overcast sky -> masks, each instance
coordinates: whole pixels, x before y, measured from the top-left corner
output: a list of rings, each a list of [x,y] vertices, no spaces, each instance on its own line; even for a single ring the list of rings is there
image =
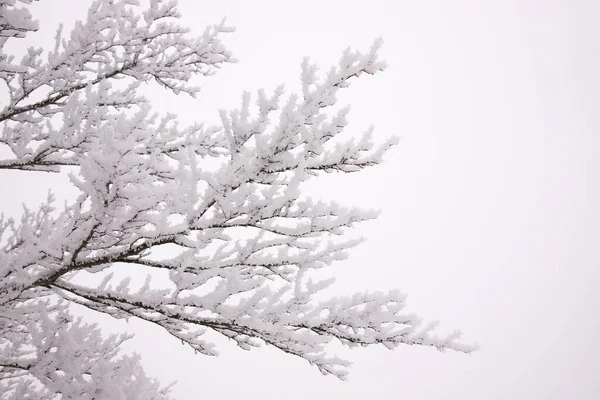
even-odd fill
[[[360,79],[341,95],[341,101],[352,105],[350,129],[358,134],[374,123],[377,137],[402,136],[401,144],[387,155],[385,163],[358,176],[334,176],[311,187],[314,196],[338,198],[343,204],[379,208],[384,212],[378,220],[359,226],[357,233],[369,239],[330,271],[338,277],[339,291],[398,288],[409,295],[409,309],[427,319],[440,319],[440,334],[461,328],[466,342],[481,344],[481,351],[468,355],[405,346],[392,351],[374,348],[342,353],[355,361],[347,383],[323,376],[307,362],[265,347],[247,353],[226,342],[219,358],[196,355],[167,335],[148,326],[132,322],[127,327],[138,335],[127,347],[141,353],[148,373],[166,382],[179,380],[173,391],[178,398],[261,399],[432,399],[600,399],[600,257],[600,112],[600,27],[600,1],[497,0],[493,1],[262,1],[212,1],[180,0],[184,22],[200,34],[204,26],[225,17],[238,30],[224,39],[239,60],[204,82],[198,99],[178,99],[161,91],[154,97],[156,109],[177,111],[184,121],[217,121],[217,109],[238,107],[242,90],[271,89],[283,82],[289,91],[298,89],[301,58],[309,56],[326,70],[348,45],[365,49],[380,34],[386,40],[381,55],[391,64],[384,73]],[[21,202],[40,203],[49,186],[66,198],[70,192],[65,180],[43,174],[24,180],[24,172],[2,172],[1,208],[12,214]],[[50,43],[59,20],[69,24],[83,17],[90,0],[44,1],[33,6],[42,31],[33,38],[38,43]],[[111,330],[123,326],[99,316]]]

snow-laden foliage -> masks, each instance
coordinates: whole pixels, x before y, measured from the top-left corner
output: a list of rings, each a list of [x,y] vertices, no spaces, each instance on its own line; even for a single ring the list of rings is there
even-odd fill
[[[266,344],[307,360],[325,374],[345,378],[348,362],[329,354],[326,345],[335,340],[349,346],[383,345],[392,349],[403,343],[469,352],[474,348],[457,342],[458,334],[440,338],[432,334],[433,325],[420,329],[417,317],[403,312],[405,297],[398,293],[364,293],[324,300],[322,290],[333,282],[312,280],[311,271],[344,259],[357,240],[347,238],[347,228],[376,217],[376,213],[311,199],[302,193],[302,183],[321,174],[355,172],[378,164],[395,139],[375,145],[369,130],[358,139],[343,139],[348,108],[335,108],[338,92],[363,75],[376,74],[386,66],[378,58],[379,40],[366,53],[345,50],[338,64],[321,77],[307,59],[301,65],[302,94],[285,96],[282,86],[271,95],[259,90],[251,112],[251,94],[244,94],[241,109],[220,112],[221,125],[179,127],[176,116],[154,114],[138,88],[151,81],[175,93],[195,94],[198,89],[189,83],[195,75],[211,75],[233,58],[219,40],[229,30],[223,23],[210,27],[198,38],[177,23],[176,1],[152,0],[145,10],[134,1],[102,0],[94,2],[84,22],[78,22],[68,37],[59,30],[53,50],[29,49],[21,61],[0,51],[0,73],[9,99],[0,112],[2,128],[0,142],[12,154],[0,161],[0,169],[64,173],[66,165],[79,196],[61,210],[55,208],[52,196],[37,210],[25,210],[20,221],[2,218],[0,225],[0,388],[2,399],[53,398],[167,399],[167,393],[143,373],[136,357],[121,356],[117,350],[125,337],[102,337],[98,328],[70,315],[67,308],[71,302],[117,318],[136,317],[157,325],[201,354],[217,355],[208,331],[228,337],[244,349]],[[0,42],[22,37],[38,28],[27,9],[28,1],[0,0]],[[121,276],[149,274],[144,285]]]

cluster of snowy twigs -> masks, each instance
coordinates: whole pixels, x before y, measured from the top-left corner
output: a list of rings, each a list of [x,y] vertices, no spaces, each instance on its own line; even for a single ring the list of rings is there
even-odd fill
[[[378,59],[379,40],[365,53],[346,50],[337,65],[319,77],[316,66],[305,60],[302,65],[302,93],[285,98],[282,86],[271,95],[259,90],[256,98],[257,112],[251,111],[251,95],[245,94],[240,109],[221,112],[222,126],[178,126],[176,116],[155,114],[137,88],[152,81],[175,93],[195,94],[199,90],[188,82],[196,75],[209,76],[233,58],[219,39],[229,29],[223,24],[211,26],[198,38],[177,23],[176,1],[152,0],[145,10],[134,1],[104,0],[94,2],[84,22],[78,22],[68,37],[59,30],[52,51],[30,48],[20,62],[0,49],[0,76],[9,101],[0,108],[0,142],[12,154],[0,160],[0,169],[51,172],[72,171],[71,180],[81,194],[63,209],[56,209],[51,195],[37,211],[25,210],[20,221],[2,218],[0,227],[0,399],[49,399],[62,398],[168,399],[168,391],[144,375],[137,358],[120,354],[118,348],[127,336],[102,337],[97,326],[85,323],[68,312],[71,302],[119,318],[136,317],[157,325],[201,354],[217,355],[207,332],[215,332],[235,341],[244,350],[264,343],[309,361],[323,373],[345,378],[348,362],[327,353],[326,344],[334,340],[350,346],[417,344],[468,352],[474,348],[457,342],[458,333],[440,339],[431,333],[433,326],[420,327],[416,316],[403,313],[404,297],[398,293],[364,293],[322,300],[314,297],[332,282],[311,280],[310,272],[346,257],[346,251],[359,242],[344,235],[356,223],[377,217],[375,213],[303,197],[300,184],[320,174],[355,172],[378,164],[395,139],[375,145],[367,132],[358,140],[340,138],[347,124],[348,108],[335,109],[336,94],[361,75],[378,73],[386,65]],[[38,29],[27,8],[28,1],[0,0],[0,45]],[[150,278],[141,286],[115,276],[146,271]],[[79,278],[83,271],[102,278],[98,285]],[[150,281],[161,270],[161,282]]]

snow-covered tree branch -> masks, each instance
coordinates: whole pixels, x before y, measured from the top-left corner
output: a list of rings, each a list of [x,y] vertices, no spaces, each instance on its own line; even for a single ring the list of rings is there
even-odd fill
[[[405,297],[398,293],[362,293],[323,300],[320,292],[333,283],[311,279],[311,271],[347,258],[347,251],[361,241],[347,237],[348,229],[378,213],[310,199],[302,193],[302,183],[321,174],[357,172],[380,163],[395,139],[376,144],[371,140],[372,128],[357,139],[344,139],[349,109],[337,107],[337,94],[354,80],[380,71],[386,66],[378,57],[380,39],[365,53],[346,49],[337,65],[321,76],[307,58],[301,65],[302,94],[285,96],[283,86],[270,93],[244,94],[240,109],[220,111],[221,126],[194,125],[180,128],[175,115],[158,115],[138,89],[152,80],[169,91],[194,95],[199,89],[190,83],[196,75],[213,75],[224,63],[235,61],[219,39],[230,30],[224,23],[209,27],[199,38],[178,24],[176,1],[152,0],[145,10],[134,1],[102,0],[94,2],[84,22],[78,22],[68,37],[58,30],[53,50],[29,49],[21,61],[0,50],[0,75],[9,99],[0,111],[1,143],[11,155],[0,160],[0,169],[64,173],[67,165],[79,196],[61,210],[56,208],[52,194],[38,210],[25,210],[20,221],[0,219],[0,388],[2,399],[63,398],[167,399],[167,391],[145,376],[136,358],[118,355],[118,347],[127,336],[103,338],[98,328],[70,315],[68,305],[74,303],[117,318],[135,317],[157,325],[201,354],[216,355],[209,331],[230,338],[245,350],[265,343],[309,361],[323,373],[345,378],[348,362],[331,355],[325,345],[336,340],[348,346],[383,345],[391,349],[403,343],[469,352],[475,347],[457,343],[458,333],[442,338],[432,335],[432,325],[421,328],[417,317],[403,312]],[[38,27],[27,9],[28,1],[0,0],[0,43],[21,38]],[[149,276],[145,283],[133,282],[140,273]],[[80,273],[98,277],[94,285]]]

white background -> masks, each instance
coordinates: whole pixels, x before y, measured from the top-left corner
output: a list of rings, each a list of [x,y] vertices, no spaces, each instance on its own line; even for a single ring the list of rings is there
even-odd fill
[[[195,101],[152,90],[157,110],[176,110],[183,120],[217,121],[217,109],[238,107],[242,90],[271,89],[284,82],[289,92],[298,88],[301,57],[309,56],[326,70],[348,45],[366,50],[374,38],[381,34],[386,42],[381,55],[391,64],[383,74],[361,78],[340,96],[342,102],[352,104],[351,129],[359,134],[373,122],[379,139],[394,134],[402,137],[401,144],[389,153],[384,164],[359,175],[332,177],[313,186],[315,196],[338,198],[342,203],[383,209],[382,217],[357,229],[368,240],[331,271],[338,277],[340,291],[398,288],[409,294],[409,308],[427,319],[441,319],[441,334],[460,328],[466,342],[481,344],[481,350],[473,354],[440,353],[432,349],[403,347],[392,352],[374,347],[343,354],[355,361],[348,383],[322,376],[304,361],[265,347],[247,353],[225,342],[217,359],[194,354],[169,336],[146,325],[131,322],[125,327],[138,333],[127,347],[141,353],[148,373],[166,382],[179,380],[173,394],[181,399],[213,398],[226,399],[360,399],[600,399],[600,258],[600,179],[600,81],[599,2],[524,0],[468,1],[262,1],[180,1],[184,22],[198,33],[224,16],[238,31],[223,38],[240,62],[226,66],[216,76],[201,82],[203,90]],[[70,195],[66,179],[41,173],[3,172],[0,176],[1,210],[15,215],[21,203],[38,204],[50,187],[62,198]],[[27,42],[49,46],[59,20],[69,27],[84,16],[89,0],[44,0],[32,7],[42,29]],[[99,316],[107,330],[122,329],[121,324]],[[23,41],[11,43],[15,52],[23,50]]]

